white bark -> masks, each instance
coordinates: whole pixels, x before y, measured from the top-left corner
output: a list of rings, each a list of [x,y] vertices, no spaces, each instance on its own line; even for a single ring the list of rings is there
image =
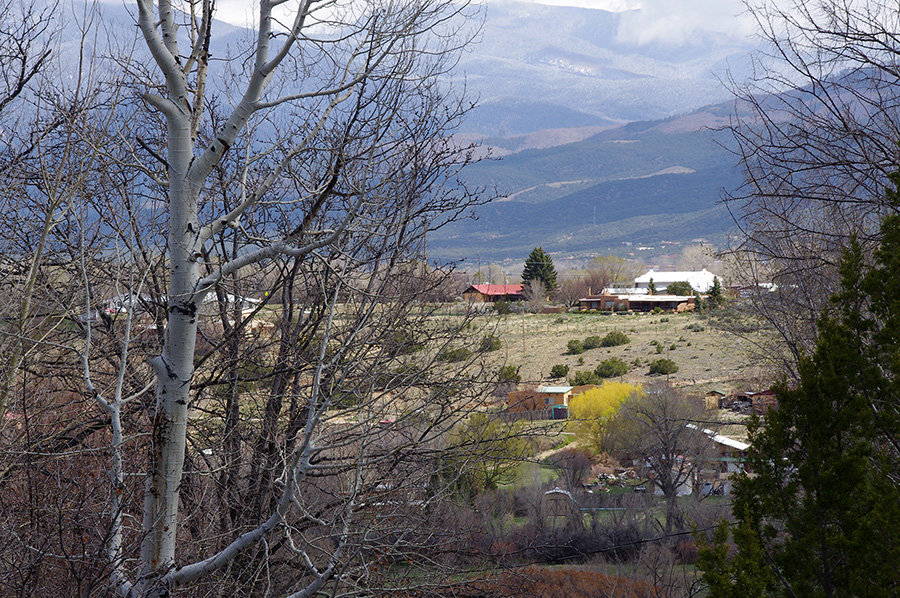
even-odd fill
[[[175,8],[170,0],[137,0],[140,32],[165,82],[165,96],[146,94],[143,100],[164,117],[167,174],[168,246],[167,320],[163,350],[151,363],[157,381],[150,462],[144,498],[143,529],[139,575],[131,593],[138,596],[159,596],[228,565],[242,552],[261,541],[283,521],[287,511],[297,500],[297,488],[311,467],[311,458],[323,448],[316,445],[317,431],[331,400],[319,394],[329,337],[330,324],[320,347],[319,365],[311,384],[306,424],[285,466],[284,488],[276,508],[260,526],[238,536],[221,551],[196,563],[181,566],[175,561],[179,527],[179,503],[182,484],[199,312],[204,296],[216,284],[245,267],[281,255],[302,258],[372,227],[364,218],[384,218],[365,188],[366,173],[351,191],[354,197],[339,220],[324,230],[314,230],[312,223],[324,216],[323,208],[343,170],[343,148],[335,147],[331,180],[316,192],[301,225],[277,239],[234,256],[204,276],[199,262],[206,244],[264,199],[287,167],[321,134],[337,106],[355,96],[358,103],[351,124],[362,112],[363,84],[388,62],[396,62],[391,75],[377,85],[392,85],[389,77],[396,77],[398,87],[388,93],[403,94],[399,87],[421,50],[410,41],[442,23],[457,10],[448,3],[428,1],[384,5],[359,30],[359,42],[336,73],[333,85],[311,92],[276,94],[273,99],[264,97],[277,71],[301,42],[314,2],[310,0],[301,1],[287,36],[273,30],[272,8],[281,3],[261,0],[252,72],[246,80],[242,96],[205,147],[198,147],[197,134],[206,80],[204,39],[209,22],[210,3],[204,3],[188,59],[182,64]],[[203,223],[200,215],[201,193],[210,175],[231,148],[256,112],[315,98],[325,99],[319,115],[312,115],[313,126],[256,187],[233,208]],[[292,596],[312,595],[333,577],[336,565],[334,557],[327,566],[314,572],[314,580]],[[370,161],[379,142],[382,119],[388,124],[393,115],[377,115],[371,128]],[[105,406],[116,419],[120,413],[114,403]],[[193,89],[187,80],[196,75],[199,85]],[[275,39],[283,40],[278,48],[269,48]],[[355,142],[348,137],[339,143]]]

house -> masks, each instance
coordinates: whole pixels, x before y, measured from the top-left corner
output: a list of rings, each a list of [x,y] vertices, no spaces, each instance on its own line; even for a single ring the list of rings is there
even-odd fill
[[[751,409],[754,414],[759,415],[765,414],[768,410],[777,406],[777,399],[773,390],[766,390],[755,393],[751,396]]]
[[[518,301],[524,299],[522,284],[503,285],[491,284],[475,284],[469,286],[463,293],[464,300],[468,302],[489,303],[495,302],[500,300],[513,301]]]
[[[691,296],[667,295],[630,295],[628,301],[629,310],[637,312],[649,312],[658,308],[663,311],[675,311],[679,312],[692,311],[695,309],[695,297]]]
[[[635,278],[634,285],[638,293],[648,293],[651,279],[658,292],[664,292],[667,286],[676,282],[688,282],[694,290],[699,293],[708,293],[713,285],[715,275],[703,268],[701,271],[675,271],[667,272],[651,270],[641,276]]]
[[[580,309],[585,310],[620,311],[650,312],[657,308],[664,311],[692,311],[695,307],[695,297],[691,296],[667,295],[649,295],[645,294],[621,295],[603,294],[605,295],[593,295],[579,299]]]
[[[567,419],[569,401],[575,394],[576,387],[570,386],[543,386],[536,389],[508,392],[508,408],[510,412],[521,412],[528,411],[549,410],[552,419]]]
[[[712,441],[712,447],[710,453],[705,459],[705,464],[700,473],[700,492],[704,494],[719,493],[726,495],[730,494],[732,485],[730,478],[733,474],[746,470],[745,462],[750,445],[745,442],[719,434],[712,430],[699,428],[696,424],[686,424],[687,428],[703,433]]]
[[[574,394],[574,386],[542,386],[535,391],[540,399],[542,397],[545,408],[556,408],[563,407],[568,408],[569,401]]]
[[[628,311],[629,307],[629,295],[619,294],[609,294],[606,293],[597,295],[590,295],[579,300],[581,310],[621,311]]]

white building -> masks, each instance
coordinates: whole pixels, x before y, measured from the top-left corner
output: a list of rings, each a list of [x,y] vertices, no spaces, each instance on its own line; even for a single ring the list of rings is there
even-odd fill
[[[651,270],[641,276],[635,278],[634,285],[636,292],[646,294],[649,289],[651,279],[658,293],[664,293],[667,286],[675,282],[688,282],[695,291],[701,293],[708,293],[712,287],[715,275],[705,269],[698,271],[675,271],[667,272]]]

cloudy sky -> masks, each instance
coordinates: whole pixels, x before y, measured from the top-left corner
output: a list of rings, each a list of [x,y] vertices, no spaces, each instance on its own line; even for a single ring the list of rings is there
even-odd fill
[[[623,41],[631,41],[639,43],[662,42],[678,45],[689,42],[702,32],[707,31],[744,36],[752,31],[751,22],[742,14],[743,6],[740,0],[516,0],[523,2],[537,2],[543,4],[586,7],[619,12],[631,11],[624,19],[619,35]],[[218,0],[216,4],[218,18],[240,26],[248,22],[254,9],[254,3],[249,3],[245,0]]]

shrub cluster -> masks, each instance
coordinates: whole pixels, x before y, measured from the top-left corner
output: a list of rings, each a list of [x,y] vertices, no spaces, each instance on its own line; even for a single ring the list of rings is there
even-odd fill
[[[657,359],[650,364],[649,374],[663,374],[661,375],[677,373],[679,367],[670,359]]]
[[[447,362],[456,362],[463,361],[471,357],[472,351],[465,347],[454,348],[452,347],[447,347],[440,351],[437,356],[437,360]]]
[[[612,378],[622,376],[628,372],[628,366],[623,360],[614,357],[603,361],[599,364],[595,370],[596,375],[600,378]]]
[[[549,374],[550,378],[563,378],[567,376],[569,372],[569,366],[564,364],[557,364],[552,366]]]
[[[498,370],[497,374],[499,382],[504,383],[504,382],[519,383],[521,380],[521,376],[519,373],[519,368],[512,365],[504,365]]]
[[[602,383],[602,380],[597,376],[596,372],[588,370],[583,371],[576,371],[573,377],[569,378],[569,384],[573,386],[592,385],[598,385]]]
[[[618,331],[611,331],[602,339],[600,347],[609,347],[618,346],[630,343],[630,339],[624,332]]]
[[[568,354],[576,355],[584,352],[585,348],[581,340],[575,339],[570,339],[567,344],[567,350]]]
[[[600,347],[613,347],[630,343],[630,339],[624,332],[618,331],[612,331],[602,338],[596,335],[590,336],[583,340],[573,339],[569,340],[567,344],[568,354],[576,355],[588,350]]]
[[[489,335],[482,338],[479,348],[480,352],[489,352],[496,351],[502,348],[502,343],[500,339],[492,335]]]
[[[512,313],[512,307],[510,302],[506,300],[500,300],[496,301],[493,305],[495,312],[501,315],[506,315]]]

